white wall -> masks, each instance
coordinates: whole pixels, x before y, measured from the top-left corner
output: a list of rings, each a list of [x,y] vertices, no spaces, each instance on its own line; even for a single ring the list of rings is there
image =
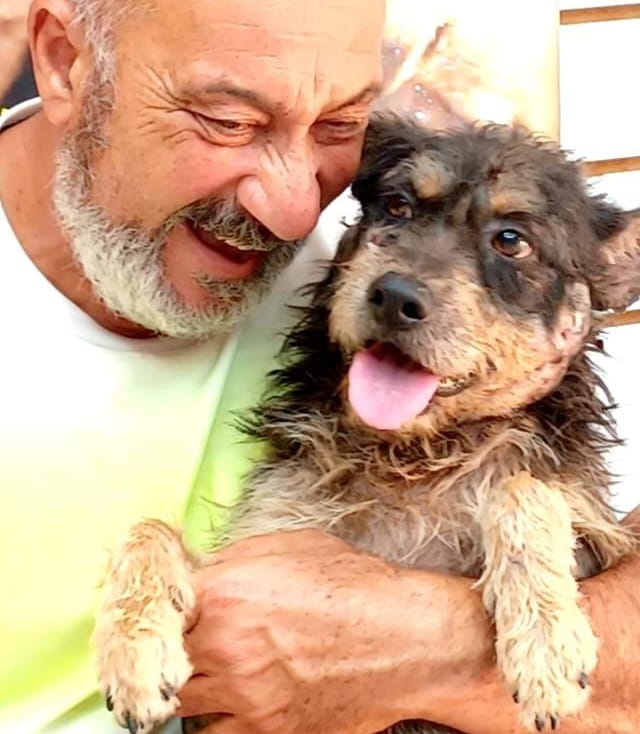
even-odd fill
[[[640,155],[640,115],[637,90],[640,67],[640,19],[565,26],[560,29],[561,143],[588,160]],[[611,466],[621,477],[615,506],[627,511],[640,504],[640,363],[640,324],[608,330],[605,341],[606,347],[611,356],[600,361],[608,384],[620,406],[616,414],[620,435],[628,441],[625,447],[612,451]],[[609,193],[613,199],[628,208],[640,207],[640,171],[603,176],[594,182],[597,190]],[[577,8],[611,3],[602,2],[589,3],[584,0],[566,0],[560,3],[561,8]]]

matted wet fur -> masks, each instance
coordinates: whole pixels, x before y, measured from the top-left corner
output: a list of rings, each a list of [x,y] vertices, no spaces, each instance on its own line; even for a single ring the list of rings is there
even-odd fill
[[[555,145],[536,139],[521,129],[483,125],[466,132],[432,133],[392,116],[374,121],[368,134],[362,168],[353,190],[363,207],[361,220],[347,231],[326,277],[284,348],[282,369],[275,373],[265,400],[246,421],[245,429],[268,446],[266,459],[255,467],[223,542],[273,531],[317,527],[394,563],[472,576],[496,627],[496,661],[529,729],[555,728],[562,717],[578,712],[586,701],[599,645],[579,604],[578,580],[608,567],[635,550],[635,540],[618,525],[609,504],[610,483],[603,453],[616,440],[603,386],[588,359],[598,322],[591,309],[624,308],[637,296],[640,285],[640,218],[589,194],[579,170]],[[119,721],[138,733],[173,714],[177,692],[192,670],[182,646],[182,630],[195,604],[188,577],[191,566],[208,562],[187,557],[178,532],[155,520],[135,525],[128,540],[114,555],[96,628],[100,684]],[[438,376],[437,390],[425,407],[398,424],[397,405],[380,408],[375,379],[369,404],[358,395],[356,383],[382,363],[394,371]],[[390,729],[395,734],[451,731],[428,722],[405,722]],[[200,729],[202,719],[185,724],[188,731]],[[367,368],[357,374],[356,360]]]

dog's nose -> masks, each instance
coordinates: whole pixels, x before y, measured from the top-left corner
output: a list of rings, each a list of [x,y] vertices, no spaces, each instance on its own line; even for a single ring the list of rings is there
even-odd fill
[[[370,310],[375,320],[381,325],[396,329],[405,329],[410,328],[418,324],[426,318],[428,303],[428,291],[422,283],[411,277],[390,272],[380,277],[373,282],[368,291],[368,301]]]

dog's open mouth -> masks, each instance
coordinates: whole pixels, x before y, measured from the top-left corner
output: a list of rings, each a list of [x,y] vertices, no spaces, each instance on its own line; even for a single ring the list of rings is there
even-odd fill
[[[459,378],[444,378],[436,375],[388,343],[377,342],[370,347],[355,353],[349,372],[348,397],[353,409],[362,421],[371,427],[382,430],[395,430],[424,413],[429,407],[434,397],[450,397],[461,392],[472,382],[473,377]]]

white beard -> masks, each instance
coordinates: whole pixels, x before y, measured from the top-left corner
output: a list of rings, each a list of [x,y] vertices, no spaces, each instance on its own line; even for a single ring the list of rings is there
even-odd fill
[[[211,276],[193,276],[203,289],[212,295],[212,305],[205,308],[192,308],[182,301],[166,278],[163,252],[170,227],[183,219],[180,215],[174,216],[159,233],[152,235],[134,226],[118,226],[111,223],[100,207],[90,202],[87,172],[73,137],[63,143],[57,154],[53,190],[54,206],[75,257],[96,294],[111,312],[154,332],[180,339],[204,339],[230,330],[256,307],[269,290],[275,279],[291,260],[296,250],[296,244],[284,243],[272,250],[255,274],[243,281],[215,282]]]

